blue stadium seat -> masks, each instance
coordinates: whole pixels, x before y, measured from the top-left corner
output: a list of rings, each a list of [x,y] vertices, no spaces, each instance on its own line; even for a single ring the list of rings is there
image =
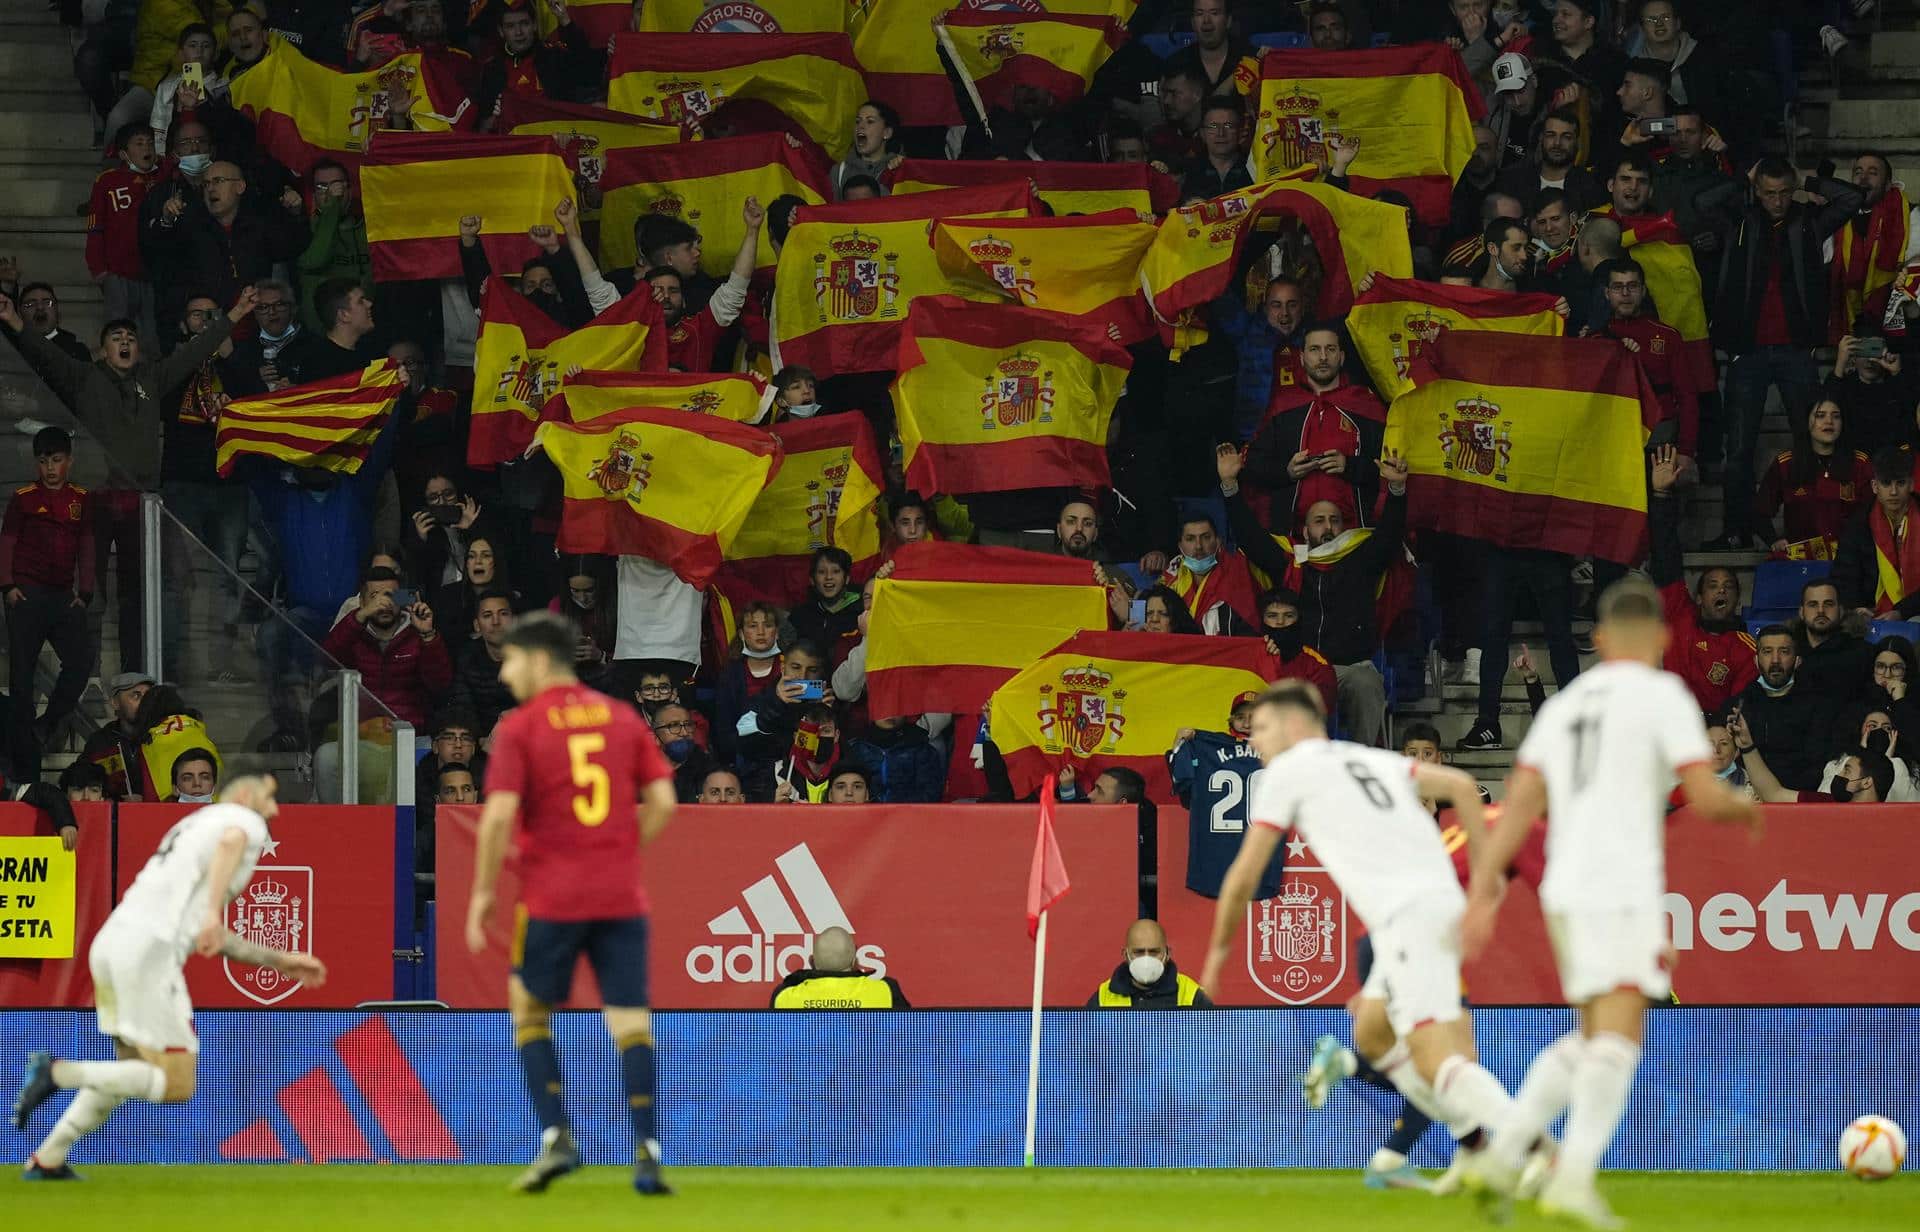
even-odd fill
[[[1920,644],[1920,622],[1892,620],[1876,620],[1870,624],[1869,642],[1877,642],[1889,636],[1900,636],[1916,644]]]
[[[1762,612],[1783,610],[1794,611],[1799,607],[1801,589],[1807,581],[1828,577],[1832,564],[1827,561],[1769,561],[1761,561],[1756,567],[1752,593],[1748,598],[1749,615]]]
[[[1786,613],[1770,612],[1757,615],[1749,614],[1745,621],[1747,630],[1750,636],[1757,638],[1761,630],[1773,624],[1785,624],[1795,613]]]

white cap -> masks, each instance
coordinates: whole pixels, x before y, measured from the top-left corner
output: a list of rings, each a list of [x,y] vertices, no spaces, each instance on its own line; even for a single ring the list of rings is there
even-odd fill
[[[1508,52],[1499,56],[1493,63],[1492,72],[1496,93],[1519,91],[1535,79],[1533,66],[1526,56],[1516,52]]]

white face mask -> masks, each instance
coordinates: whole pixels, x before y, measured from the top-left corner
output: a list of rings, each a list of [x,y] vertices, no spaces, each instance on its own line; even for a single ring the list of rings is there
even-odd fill
[[[821,409],[821,403],[812,403],[788,406],[785,411],[786,415],[793,418],[803,419],[810,418],[818,414]]]
[[[1165,963],[1158,957],[1151,955],[1140,955],[1132,958],[1128,964],[1129,974],[1135,983],[1144,987],[1149,987],[1157,983],[1162,977],[1165,971]]]
[[[210,795],[199,796],[183,794],[177,797],[177,802],[184,803],[205,804],[209,804],[213,802],[213,797]]]

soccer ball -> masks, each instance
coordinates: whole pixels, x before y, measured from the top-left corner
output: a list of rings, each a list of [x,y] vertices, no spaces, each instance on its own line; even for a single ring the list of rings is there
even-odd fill
[[[1839,1141],[1839,1158],[1842,1169],[1859,1179],[1878,1180],[1890,1178],[1901,1168],[1906,1152],[1906,1139],[1901,1127],[1889,1118],[1875,1115],[1866,1115],[1858,1118],[1847,1127]]]

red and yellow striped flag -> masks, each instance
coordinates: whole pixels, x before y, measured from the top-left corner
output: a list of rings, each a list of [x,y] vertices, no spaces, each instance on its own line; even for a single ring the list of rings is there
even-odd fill
[[[782,363],[837,374],[893,370],[900,328],[915,297],[948,292],[951,286],[927,240],[935,219],[1023,217],[1029,212],[1030,192],[1025,184],[1003,184],[890,197],[831,206],[801,208],[781,252],[775,283],[774,334]]]
[[[938,266],[953,283],[952,294],[982,302],[1010,302],[1113,324],[1121,330],[1123,343],[1138,342],[1154,332],[1139,280],[1139,267],[1156,234],[1156,226],[1128,209],[1083,216],[985,220],[943,219],[935,223],[931,240]]]
[[[783,459],[779,473],[760,494],[739,533],[726,550],[726,561],[713,582],[735,604],[760,600],[788,609],[804,600],[811,577],[811,554],[822,546],[836,546],[850,553],[858,579],[869,575],[881,548],[877,503],[887,480],[870,425],[861,413],[845,413],[815,419],[786,421],[769,429],[781,442]]]
[[[496,276],[486,280],[480,307],[481,324],[475,347],[474,386],[467,461],[470,466],[488,468],[520,457],[531,442],[546,402],[560,386],[567,368],[665,373],[667,365],[666,331],[660,309],[644,283],[584,326],[570,332]]]
[[[704,587],[719,567],[759,495],[782,467],[779,440],[764,431],[721,419],[669,410],[642,408],[611,413],[584,426],[545,422],[534,437],[562,476],[564,503],[557,545],[560,552],[641,556],[667,566],[692,586]]]
[[[925,541],[904,546],[894,555],[894,574],[876,583],[868,637],[868,688],[870,713],[874,719],[941,712],[974,715],[1002,684],[1078,631],[1107,627],[1107,600],[1089,562],[1014,549]]]
[[[1325,143],[1334,135],[1360,139],[1361,145],[1350,171],[1353,192],[1366,198],[1386,187],[1405,193],[1422,223],[1436,227],[1447,224],[1454,185],[1474,150],[1472,126],[1487,110],[1457,50],[1442,42],[1331,53],[1312,49],[1267,50],[1261,57],[1261,77],[1250,167],[1256,181],[1308,166],[1323,167],[1331,160]]]
[[[216,462],[220,475],[229,476],[240,457],[255,456],[303,467],[348,474],[358,473],[406,385],[401,373],[383,358],[361,370],[253,398],[234,401],[222,409],[216,433]]]
[[[1038,197],[1058,216],[1097,214],[1123,208],[1145,215],[1163,213],[1179,202],[1179,181],[1147,164],[1110,164],[1043,161],[906,159],[882,175],[882,183],[895,193],[916,193],[945,188],[972,187],[1010,182],[1031,183]]]
[[[1661,322],[1677,330],[1682,337],[1687,366],[1697,392],[1714,391],[1718,381],[1701,282],[1690,245],[1670,212],[1656,217],[1616,218],[1622,227],[1622,244],[1628,255],[1642,266],[1648,294],[1657,307]],[[1593,212],[1611,215],[1610,205]]]
[[[641,6],[637,29],[651,33],[754,33],[765,34],[846,33],[854,5],[847,0],[648,0]]]
[[[933,26],[983,119],[991,109],[1013,109],[1016,87],[1033,87],[1049,94],[1062,108],[1083,98],[1097,70],[1127,38],[1124,27],[1109,14],[1054,13],[1049,11],[987,10],[958,7],[938,18]]]
[[[654,215],[682,218],[702,235],[702,269],[718,278],[728,275],[745,232],[740,203],[755,195],[764,206],[783,194],[796,194],[811,205],[831,199],[831,165],[817,147],[780,133],[764,133],[681,146],[623,150],[610,154],[600,185],[603,196],[599,259],[608,269],[635,265],[635,226],[642,217]],[[761,229],[757,267],[771,269],[776,261],[768,229]]]
[[[640,407],[675,409],[692,414],[708,414],[739,423],[759,423],[773,402],[774,392],[766,381],[755,374],[708,374],[590,371],[562,377],[561,387],[544,404],[541,419],[581,424],[614,411]]]
[[[1099,630],[1073,635],[1011,678],[993,694],[988,722],[995,744],[1004,757],[1016,797],[1030,793],[1049,775],[1070,766],[1083,783],[1114,767],[1133,769],[1149,782],[1149,798],[1172,799],[1167,757],[1182,729],[1223,730],[1239,695],[1264,690],[1279,673],[1279,665],[1260,639]]]
[[[935,21],[952,11],[977,7],[971,4],[955,5],[952,0],[882,0],[856,8],[850,26],[855,53],[865,72],[872,97],[894,106],[906,126],[947,125],[964,122],[932,32]],[[1004,17],[1042,9],[1049,14],[1110,16],[1123,26],[1137,8],[1137,0],[1050,0],[1045,4],[1009,5],[996,13]]]
[[[850,147],[854,113],[868,95],[848,37],[837,34],[742,34],[722,39],[692,34],[623,34],[613,41],[610,51],[608,105],[615,109],[676,122],[698,121],[725,104],[735,131],[747,131],[743,126],[800,131],[838,158]]]
[[[567,0],[566,9],[573,23],[586,37],[590,45],[596,49],[603,49],[613,36],[630,28],[634,6],[630,0]],[[559,25],[547,3],[532,3],[542,39],[551,36]],[[657,0],[650,0],[645,6],[649,11]]]
[[[1518,294],[1377,275],[1371,287],[1359,296],[1347,318],[1349,334],[1378,391],[1389,400],[1413,387],[1409,372],[1413,359],[1448,330],[1479,330],[1538,336],[1563,336],[1566,322],[1554,309],[1559,297],[1548,294]]]
[[[1312,169],[1302,169],[1292,178],[1262,184],[1174,210],[1161,221],[1157,237],[1142,263],[1141,276],[1150,304],[1161,321],[1172,322],[1184,311],[1204,305],[1230,288],[1245,240],[1261,218],[1270,214],[1298,219],[1311,238],[1324,270],[1315,310],[1322,317],[1342,316],[1352,305],[1358,282],[1370,271],[1410,279],[1412,264],[1405,210],[1306,180]]]
[[[596,106],[550,100],[542,96],[513,92],[502,95],[497,130],[513,136],[551,136],[571,171],[582,184],[597,185],[605,169],[607,157],[614,151],[672,145],[699,140],[700,132],[682,125],[623,113]]]
[[[892,392],[908,483],[920,491],[956,494],[1041,487],[1103,487],[1111,483],[1106,453],[1108,422],[1133,361],[1129,353],[1108,336],[1104,322],[1032,309],[930,296],[914,303],[901,339]]]
[[[1645,554],[1647,488],[1644,449],[1651,430],[1662,414],[1661,403],[1633,355],[1610,340],[1531,337],[1492,332],[1449,331],[1414,360],[1412,391],[1394,399],[1385,440],[1406,458],[1411,469],[1408,504],[1411,524],[1485,540],[1498,546],[1548,550],[1633,564]]]
[[[480,238],[492,268],[517,270],[539,250],[526,233],[534,225],[552,225],[554,208],[562,198],[575,195],[572,179],[549,137],[511,137],[495,135],[443,136],[383,132],[361,168],[361,191],[374,278],[379,281],[460,278],[459,221],[465,215],[479,215],[483,220]]]
[[[478,120],[464,91],[440,58],[424,59],[417,52],[400,55],[373,72],[347,73],[316,63],[275,34],[263,59],[231,82],[231,103],[253,121],[258,146],[298,175],[304,176],[315,162],[326,157],[353,164],[366,153],[376,130],[385,132],[388,114],[405,110],[415,131],[434,132],[473,128]]]

